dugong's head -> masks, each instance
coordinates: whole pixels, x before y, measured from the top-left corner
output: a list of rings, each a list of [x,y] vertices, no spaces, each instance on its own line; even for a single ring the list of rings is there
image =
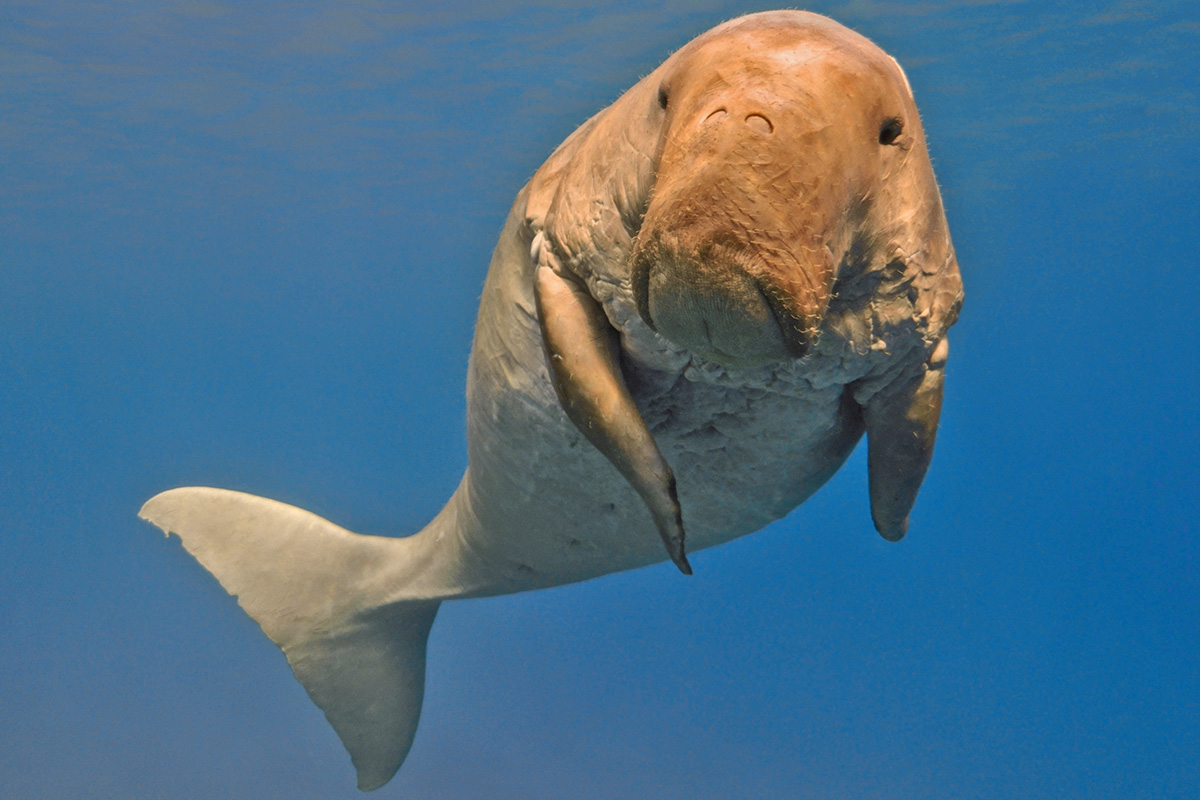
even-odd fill
[[[941,250],[949,251],[948,235],[917,112],[905,77],[895,61],[860,35],[816,15],[783,12],[740,19],[701,37],[676,54],[648,79],[655,89],[647,115],[661,114],[652,188],[629,258],[632,292],[642,319],[667,339],[713,361],[734,367],[803,356],[814,340],[848,252],[924,250],[932,258],[928,242],[941,238]]]

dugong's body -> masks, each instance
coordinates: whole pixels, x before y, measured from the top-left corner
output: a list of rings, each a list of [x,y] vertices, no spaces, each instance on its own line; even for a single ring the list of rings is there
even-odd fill
[[[148,501],[141,515],[180,538],[284,650],[294,671],[345,741],[364,789],[383,785],[401,765],[415,734],[422,696],[426,638],[440,601],[558,585],[670,559],[690,573],[685,553],[756,531],[802,503],[838,469],[864,433],[868,435],[872,512],[876,526],[889,540],[901,537],[933,448],[950,327],[962,298],[961,283],[915,105],[900,67],[870,42],[825,18],[799,12],[775,12],[736,19],[694,40],[565,141],[519,194],[497,245],[484,289],[468,375],[469,470],[445,508],[422,532],[403,539],[356,535],[300,509],[249,495],[206,487],[170,490]]]

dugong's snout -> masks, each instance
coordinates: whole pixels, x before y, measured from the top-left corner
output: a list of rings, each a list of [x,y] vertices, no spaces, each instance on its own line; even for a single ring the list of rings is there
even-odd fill
[[[691,247],[684,238],[672,232],[652,231],[639,239],[632,254],[630,268],[632,292],[642,321],[671,341],[685,347],[710,360],[729,366],[750,366],[805,356],[811,344],[828,294],[815,287],[787,286],[756,249],[726,237],[702,238]],[[829,265],[821,264],[814,271],[821,274],[814,283],[824,284]],[[789,273],[804,273],[805,266],[792,264]]]
[[[846,184],[832,188],[824,174],[841,174],[835,157],[780,139],[789,119],[777,112],[775,132],[766,142],[754,123],[701,123],[699,132],[684,130],[705,140],[717,136],[721,141],[702,148],[685,136],[667,143],[659,171],[658,181],[630,254],[631,289],[643,322],[672,342],[725,366],[754,366],[804,356],[813,344],[831,295],[836,271],[836,251],[842,251],[850,193]],[[767,118],[738,113],[752,120]],[[704,127],[722,128],[711,134]]]
[[[877,160],[877,109],[847,113],[845,97],[862,86],[858,71],[833,64],[824,46],[775,31],[747,30],[736,36],[707,42],[684,53],[677,68],[664,72],[658,94],[663,119],[654,186],[630,253],[631,289],[643,321],[673,343],[727,366],[750,366],[804,356],[812,346],[833,289],[837,264],[847,247],[847,233],[870,187]]]

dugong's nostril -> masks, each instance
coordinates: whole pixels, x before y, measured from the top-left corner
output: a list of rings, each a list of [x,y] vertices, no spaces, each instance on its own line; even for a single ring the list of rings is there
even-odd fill
[[[703,123],[705,125],[722,121],[727,115],[726,109],[722,107],[723,108],[718,108],[713,111],[704,119]]]
[[[769,119],[763,115],[758,113],[750,113],[745,119],[746,124],[755,131],[762,134],[769,134],[773,132],[773,125]]]

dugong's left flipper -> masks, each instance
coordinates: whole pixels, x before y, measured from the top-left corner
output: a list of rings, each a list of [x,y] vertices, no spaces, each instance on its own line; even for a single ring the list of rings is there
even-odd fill
[[[869,493],[873,520],[876,528],[885,539],[898,542],[905,535],[908,525],[908,517],[931,460],[942,405],[944,373],[948,352],[948,341],[944,336],[919,375],[882,390],[869,401],[864,409],[868,446]]]
[[[395,599],[394,581],[380,581],[379,566],[410,560],[415,540],[356,535],[310,512],[272,500],[238,492],[190,486],[161,493],[145,503],[138,515],[167,532],[179,534],[186,549],[207,568],[284,652],[292,670],[339,735],[357,769],[359,789],[370,790],[386,784],[405,759],[415,735],[423,699],[427,638],[440,601]]]
[[[599,304],[579,281],[559,266],[546,243],[542,244],[536,269],[535,296],[546,349],[551,379],[565,413],[587,439],[610,460],[641,496],[650,511],[670,557],[683,574],[693,574],[685,553],[684,532],[674,476],[628,391],[618,363],[616,335]]]

